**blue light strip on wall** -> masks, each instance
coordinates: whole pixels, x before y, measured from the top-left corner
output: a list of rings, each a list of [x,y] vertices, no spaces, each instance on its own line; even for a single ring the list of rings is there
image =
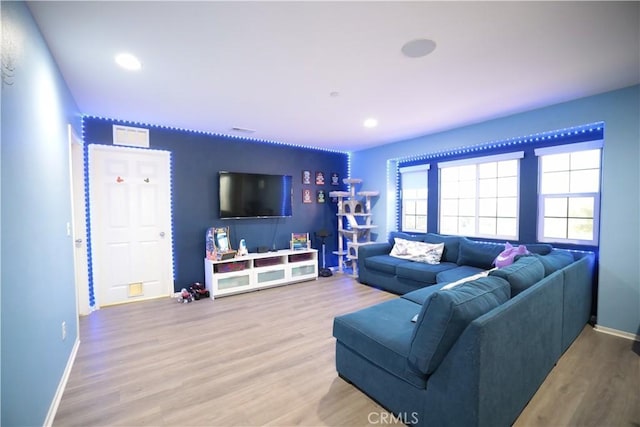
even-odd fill
[[[232,135],[205,131],[194,130],[182,128],[131,121],[90,115],[84,115],[82,120],[87,119],[100,120],[132,126],[151,128],[183,132],[230,139],[238,141],[253,142],[298,148],[344,154],[348,154],[348,152],[320,147],[315,147],[298,144],[289,143],[271,140]]]
[[[170,211],[171,237],[172,265],[172,285],[175,292],[175,282],[177,275],[177,268],[175,246],[175,227],[173,219],[174,217],[173,189],[173,178],[174,162],[172,153],[170,151],[168,152],[169,158],[169,197]]]
[[[89,174],[88,155],[88,146],[85,139],[85,120],[83,116],[82,121],[82,130],[83,158],[84,180],[85,217],[86,237],[87,264],[88,282],[88,286],[89,306],[91,310],[95,309],[95,301],[93,267],[92,254],[91,245],[92,247],[91,224],[90,201]]]
[[[401,191],[400,184],[401,186],[400,177],[400,169],[396,161],[396,165],[394,171],[393,171],[395,183],[395,189],[397,197],[396,196],[395,205],[396,230],[401,230],[402,228],[401,212],[402,208],[401,200]]]
[[[580,126],[539,133],[521,137],[517,137],[504,140],[493,141],[467,146],[460,147],[453,149],[439,151],[412,156],[404,157],[395,159],[398,167],[405,165],[416,163],[420,161],[438,158],[462,156],[477,152],[513,147],[529,144],[551,144],[575,137],[584,136],[588,139],[602,139],[602,134],[604,130],[604,122],[597,122]]]
[[[604,122],[597,122],[579,126],[550,131],[502,140],[488,142],[445,150],[392,159],[387,161],[387,184],[391,184],[394,180],[396,202],[395,211],[396,230],[401,230],[400,181],[399,168],[404,166],[424,164],[434,159],[451,158],[464,158],[473,155],[485,155],[481,152],[494,150],[509,151],[509,147],[516,149],[525,145],[548,146],[574,142],[600,139],[604,139]]]

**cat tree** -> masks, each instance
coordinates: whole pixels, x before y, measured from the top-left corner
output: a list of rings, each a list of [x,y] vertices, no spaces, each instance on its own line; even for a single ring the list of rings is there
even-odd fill
[[[364,245],[373,243],[371,240],[371,231],[378,226],[372,224],[371,203],[371,198],[379,195],[379,191],[360,191],[356,192],[356,186],[362,183],[362,179],[347,178],[342,181],[350,186],[350,191],[331,191],[328,196],[337,198],[338,208],[338,250],[332,253],[338,255],[338,271],[341,272],[345,271],[347,262],[351,262],[353,276],[357,276],[357,270],[358,248]],[[346,249],[344,244],[346,240]]]

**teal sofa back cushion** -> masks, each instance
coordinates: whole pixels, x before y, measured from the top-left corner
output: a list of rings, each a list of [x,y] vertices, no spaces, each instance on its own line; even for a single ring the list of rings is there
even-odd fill
[[[556,271],[565,267],[572,263],[575,259],[571,253],[565,250],[553,249],[549,254],[545,255],[534,255],[542,264],[544,268],[545,273],[545,277]]]
[[[425,302],[418,317],[411,342],[408,360],[412,369],[427,375],[435,371],[460,335],[472,321],[508,300],[510,296],[510,287],[508,282],[498,277],[486,277],[474,281],[465,283],[447,290],[440,290],[432,294]]]
[[[466,238],[461,238],[460,242],[459,255],[457,261],[457,265],[467,265],[480,268],[486,270],[493,268],[493,261],[505,248],[505,244],[497,244],[474,241]]]
[[[511,265],[491,271],[488,275],[502,278],[508,281],[511,287],[511,297],[515,296],[541,280],[545,277],[545,270],[542,264],[536,256],[525,256],[520,258]]]

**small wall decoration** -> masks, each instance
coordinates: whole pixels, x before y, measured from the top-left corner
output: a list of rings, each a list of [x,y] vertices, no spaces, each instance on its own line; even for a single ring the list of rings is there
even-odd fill
[[[325,190],[318,190],[317,193],[317,203],[325,203],[326,201],[326,197]]]
[[[325,183],[325,177],[323,172],[316,172],[315,177],[316,185],[324,185]]]
[[[332,172],[331,175],[331,179],[330,184],[335,186],[339,185],[339,174],[335,172]]]
[[[311,172],[307,170],[303,170],[302,173],[302,184],[307,184],[307,185],[311,184]]]
[[[306,203],[304,204],[312,203],[312,194],[310,189],[303,189],[303,195],[302,193],[303,203]]]

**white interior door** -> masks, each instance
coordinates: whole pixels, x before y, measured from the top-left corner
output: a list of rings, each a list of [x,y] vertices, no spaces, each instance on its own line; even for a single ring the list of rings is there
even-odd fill
[[[91,227],[94,289],[97,307],[171,295],[173,291],[173,270],[170,195],[170,152],[162,151],[98,145],[89,145]]]

